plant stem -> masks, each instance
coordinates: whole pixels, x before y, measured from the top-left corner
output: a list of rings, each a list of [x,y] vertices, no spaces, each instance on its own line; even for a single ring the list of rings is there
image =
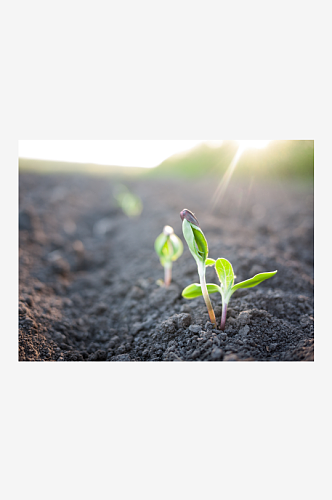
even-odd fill
[[[226,318],[227,310],[227,304],[224,299],[223,302],[222,309],[221,322],[220,327],[223,332],[225,329]]]
[[[200,279],[201,288],[203,296],[204,299],[207,307],[211,323],[213,324],[216,329],[217,327],[215,315],[209,296],[206,285],[205,276],[205,270],[204,268],[204,272],[199,273]]]
[[[168,287],[171,281],[172,275],[172,263],[168,264],[170,265],[165,265],[164,268],[164,281],[165,287]]]

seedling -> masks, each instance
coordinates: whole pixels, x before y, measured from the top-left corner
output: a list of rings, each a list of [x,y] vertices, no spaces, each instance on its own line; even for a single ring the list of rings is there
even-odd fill
[[[143,209],[143,205],[141,200],[138,196],[133,193],[123,184],[116,184],[114,191],[114,197],[118,205],[127,216],[131,218],[136,217],[140,215]]]
[[[222,311],[220,329],[221,327],[222,332],[225,328],[227,309],[229,301],[232,295],[237,289],[244,288],[250,288],[256,286],[265,280],[270,278],[275,275],[277,271],[261,273],[257,274],[252,278],[238,283],[234,285],[234,274],[232,266],[230,262],[224,258],[220,258],[215,261],[212,259],[207,259],[206,265],[214,265],[220,282],[220,286],[211,283],[207,284],[208,293],[213,293],[218,292],[221,294],[222,302]],[[185,288],[182,293],[182,296],[188,299],[192,299],[199,296],[203,295],[202,289],[200,284],[195,283]]]
[[[172,275],[172,263],[176,260],[182,255],[183,251],[183,246],[182,242],[179,237],[175,235],[173,228],[167,225],[164,228],[162,233],[156,238],[154,246],[155,246],[155,250],[159,257],[161,263],[164,268],[164,286],[168,287],[171,281]]]
[[[182,220],[182,228],[184,237],[188,245],[189,249],[197,264],[200,283],[199,287],[200,291],[199,295],[203,295],[204,300],[206,304],[211,323],[213,323],[214,327],[217,328],[215,314],[210,299],[205,279],[206,263],[208,255],[208,246],[207,241],[199,225],[199,222],[191,211],[185,209],[179,213]]]

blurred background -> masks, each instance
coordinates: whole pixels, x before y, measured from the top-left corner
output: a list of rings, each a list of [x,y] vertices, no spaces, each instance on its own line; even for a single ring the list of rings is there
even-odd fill
[[[150,140],[111,140],[107,141],[83,140],[78,141],[60,140],[20,140],[19,145],[19,170],[40,173],[79,173],[123,176],[167,177],[197,178],[207,176],[220,180],[224,175],[224,186],[231,178],[288,179],[296,179],[313,183],[314,169],[314,140],[308,140]]]

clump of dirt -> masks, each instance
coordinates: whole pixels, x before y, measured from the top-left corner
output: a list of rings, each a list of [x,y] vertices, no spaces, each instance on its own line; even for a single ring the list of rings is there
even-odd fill
[[[128,218],[116,204],[114,196],[119,181],[109,177],[38,175],[25,173],[20,175],[19,248],[20,281],[19,302],[19,361],[314,361],[313,294],[313,187],[275,180],[264,184],[254,180],[230,183],[224,195],[214,207],[211,201],[216,185],[215,180],[197,181],[146,179],[131,180],[125,184],[143,201],[143,214],[134,218]],[[235,291],[229,305],[225,332],[212,328],[202,297],[187,301],[180,295],[184,287],[198,280],[196,265],[183,238],[179,213],[185,207],[196,214],[209,244],[209,257],[225,257],[232,263],[237,283],[260,272],[278,270],[275,276],[255,288]],[[157,286],[156,281],[163,278],[163,270],[154,249],[154,241],[167,223],[184,242],[184,253],[173,265],[173,281],[168,289]],[[218,323],[221,315],[220,294],[211,296]],[[215,270],[207,268],[207,282],[217,282]]]

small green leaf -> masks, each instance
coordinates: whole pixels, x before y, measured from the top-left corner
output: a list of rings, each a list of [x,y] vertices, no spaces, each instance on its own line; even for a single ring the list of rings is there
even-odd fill
[[[195,259],[197,263],[205,263],[208,253],[208,247],[206,239],[202,231],[198,227],[193,225],[185,219],[184,219],[182,224],[183,234],[186,241],[188,245],[190,251]]]
[[[162,255],[162,250],[168,238],[168,236],[163,233],[161,233],[156,239],[154,244],[155,250],[159,257],[163,256]]]
[[[186,287],[182,292],[182,296],[187,299],[192,299],[197,297],[202,296],[201,284],[194,283]],[[221,292],[220,288],[218,285],[214,284],[207,284],[207,289],[209,294],[217,292]]]
[[[206,259],[208,254],[208,245],[205,237],[203,233],[200,228],[191,224],[192,229],[194,234],[195,240],[197,247],[199,253],[204,263]]]
[[[205,262],[205,265],[208,266],[214,266],[215,264],[215,260],[211,258],[207,258]]]
[[[160,261],[163,266],[171,264],[171,262],[177,260],[178,256],[179,258],[183,252],[183,246],[182,242],[174,233],[173,228],[169,226],[165,226],[162,233],[157,237],[154,244],[155,250],[159,257]]]
[[[220,258],[216,260],[215,267],[217,273],[224,292],[225,293],[233,286],[234,280],[234,274],[233,269],[231,264],[228,260],[223,258]]]
[[[274,276],[277,272],[278,271],[275,271],[271,272],[259,273],[252,278],[236,284],[231,289],[232,293],[236,290],[240,288],[248,288],[256,286],[265,280],[270,278]]]
[[[171,259],[168,257],[161,256],[160,258],[160,262],[163,267],[165,267],[171,263]]]
[[[173,250],[172,261],[174,261],[176,260],[182,255],[183,251],[183,246],[182,242],[179,237],[174,234],[171,234],[170,237],[170,242],[172,246]]]
[[[198,256],[197,257],[197,253],[194,236],[190,223],[185,219],[184,218],[182,225],[183,234],[186,241],[188,245],[190,251],[195,259],[196,260]]]
[[[221,289],[218,285],[210,283],[206,284],[207,288],[209,294],[212,293],[218,292],[221,293]]]

